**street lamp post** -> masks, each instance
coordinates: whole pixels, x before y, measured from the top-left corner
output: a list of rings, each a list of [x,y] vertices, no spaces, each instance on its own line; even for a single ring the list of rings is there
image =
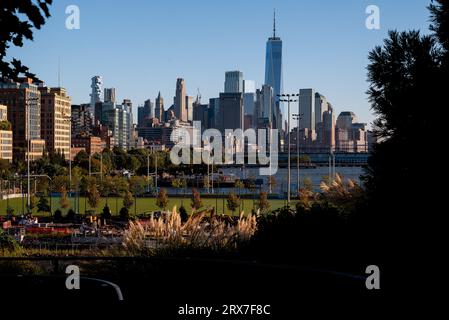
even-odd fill
[[[31,114],[30,101],[35,102],[40,100],[40,98],[36,97],[32,98],[27,98],[26,100],[26,104],[28,111],[26,117],[26,131],[27,153],[27,212],[29,212],[30,208],[30,199],[31,201],[30,194],[31,190],[30,179],[30,163],[31,141],[31,132],[30,128],[31,124]]]
[[[290,142],[291,138],[290,133],[290,102],[295,102],[299,100],[294,97],[296,97],[300,95],[298,94],[282,94],[277,97],[281,97],[280,102],[287,102],[288,104],[288,119],[287,123],[288,143],[288,167],[287,198],[287,205],[290,206],[291,188],[291,168],[290,164],[291,158],[291,147]]]
[[[293,117],[298,121],[297,128],[297,181],[298,195],[299,198],[300,194],[300,152],[300,142],[299,144],[300,136],[300,120],[302,119],[303,115],[304,114],[293,114]]]
[[[71,198],[72,184],[72,156],[71,152],[72,138],[72,129],[71,131],[72,124],[72,120],[71,115],[67,115],[66,113],[63,113],[63,119],[69,123],[69,153],[68,157],[69,167],[69,198]]]

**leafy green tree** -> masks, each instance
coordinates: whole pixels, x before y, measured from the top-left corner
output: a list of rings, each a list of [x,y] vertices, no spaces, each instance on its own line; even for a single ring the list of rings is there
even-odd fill
[[[241,190],[245,188],[245,186],[242,180],[238,179],[235,182],[235,188],[237,188],[238,192],[239,198],[241,198]],[[240,206],[244,205],[243,204],[242,200],[240,203]],[[241,211],[241,208],[240,209]]]
[[[126,207],[123,207],[120,209],[119,216],[122,221],[128,221],[130,218],[129,211]]]
[[[227,207],[231,212],[232,210],[233,215],[235,215],[235,211],[240,207],[240,198],[233,192],[231,192],[228,197],[227,200]]]
[[[88,203],[91,208],[96,209],[100,203],[101,197],[97,187],[96,181],[94,178],[90,178],[88,183],[87,194],[87,199]]]
[[[105,176],[102,180],[100,185],[101,187],[101,195],[104,197],[106,197],[106,205],[108,205],[108,203],[109,195],[113,192],[114,188],[114,181],[112,177],[110,176]]]
[[[23,39],[33,40],[33,28],[40,29],[45,23],[45,19],[50,17],[49,7],[52,3],[52,0],[40,0],[36,1],[0,1],[0,8],[1,15],[0,24],[0,73],[2,77],[15,80],[22,74],[33,79],[38,80],[35,75],[29,71],[28,67],[22,65],[21,61],[13,58],[11,62],[6,61],[7,54],[6,51],[11,45],[19,47],[23,47]]]
[[[62,211],[59,209],[57,209],[54,213],[53,219],[55,222],[59,222],[62,221],[63,217],[62,215]]]
[[[49,213],[51,210],[48,199],[47,198],[44,194],[41,194],[39,197],[39,199],[37,205],[37,210],[38,212]]]
[[[182,206],[179,208],[179,212],[180,216],[182,222],[186,222],[188,219],[188,215],[187,211],[184,206]]]
[[[271,194],[273,189],[276,187],[277,183],[276,179],[275,179],[274,175],[270,175],[272,176],[268,176],[268,180],[269,192]]]
[[[166,190],[163,187],[159,192],[156,199],[156,205],[160,208],[164,210],[166,210],[166,208],[168,204],[168,198]]]
[[[201,196],[197,189],[193,188],[192,191],[191,205],[192,209],[198,210],[199,209],[203,206],[202,199],[201,201]]]
[[[132,176],[129,182],[129,186],[130,190],[134,196],[135,206],[135,213],[136,215],[137,205],[137,197],[143,194],[145,190],[146,180],[144,177],[138,176]]]
[[[66,192],[65,187],[63,187],[61,193],[60,204],[61,208],[66,209],[70,207],[71,205],[70,201],[69,200],[67,194],[67,190]]]
[[[134,201],[132,193],[130,191],[126,191],[124,194],[123,201],[123,205],[125,208],[129,210],[132,206],[134,203]]]
[[[69,221],[75,221],[76,215],[75,211],[73,209],[69,209],[66,216],[66,220]]]
[[[423,35],[418,31],[397,32],[391,30],[383,44],[375,48],[369,53],[368,80],[370,84],[368,94],[372,110],[376,116],[373,133],[378,138],[369,159],[366,174],[364,178],[368,201],[358,204],[365,208],[358,219],[363,219],[370,230],[364,229],[366,234],[370,236],[364,245],[379,248],[376,253],[385,255],[385,251],[404,252],[409,249],[416,256],[415,247],[427,247],[422,241],[424,237],[417,237],[420,231],[431,229],[425,223],[432,220],[432,226],[437,224],[436,220],[441,210],[437,204],[444,194],[438,195],[437,187],[426,187],[440,185],[440,175],[426,174],[422,159],[415,154],[422,148],[429,150],[438,150],[444,143],[446,115],[447,111],[442,109],[438,116],[431,112],[425,112],[425,106],[437,106],[442,104],[441,93],[447,92],[447,80],[449,76],[448,30],[449,20],[449,1],[433,1],[430,8],[433,34]],[[430,139],[425,132],[432,132]]]
[[[141,163],[137,157],[133,156],[129,156],[127,159],[127,169],[134,173],[137,173],[139,168],[140,168],[141,164]]]
[[[260,191],[258,206],[261,212],[265,212],[266,211],[270,208],[270,204],[268,200],[268,197],[267,192],[262,191],[261,193]]]
[[[103,209],[102,213],[101,215],[103,219],[110,219],[112,216],[110,208],[106,205]]]
[[[10,206],[9,205],[6,209],[7,216],[10,217],[14,216],[14,208]]]

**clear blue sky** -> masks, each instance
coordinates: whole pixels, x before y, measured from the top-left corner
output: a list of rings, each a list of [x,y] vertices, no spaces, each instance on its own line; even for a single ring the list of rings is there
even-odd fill
[[[431,0],[340,0],[263,0],[253,1],[231,0],[150,0],[107,1],[103,0],[57,0],[51,7],[52,16],[44,27],[36,32],[34,42],[26,42],[24,48],[11,48],[9,54],[19,58],[49,86],[58,86],[58,56],[62,61],[62,86],[66,87],[74,103],[89,102],[90,78],[94,75],[102,75],[105,87],[115,87],[119,101],[125,98],[131,98],[135,107],[149,98],[154,99],[160,90],[168,105],[173,100],[177,76],[186,78],[187,94],[195,96],[199,87],[203,100],[215,97],[223,90],[224,71],[237,69],[243,72],[246,79],[255,80],[258,86],[262,85],[264,78],[264,66],[265,44],[272,31],[272,8],[276,7],[278,35],[283,39],[284,91],[297,92],[299,88],[313,88],[326,96],[338,112],[345,110],[354,111],[362,121],[370,123],[373,119],[365,93],[368,87],[366,80],[367,53],[376,45],[381,44],[389,29],[421,29],[424,33],[428,32],[428,12],[426,7]],[[81,14],[81,30],[69,30],[65,28],[65,7],[73,4],[79,6]],[[381,30],[368,30],[365,26],[365,8],[372,3],[380,8]]]

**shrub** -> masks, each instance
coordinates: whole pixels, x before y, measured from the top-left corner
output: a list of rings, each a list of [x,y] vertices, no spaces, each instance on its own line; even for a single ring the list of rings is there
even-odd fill
[[[128,221],[130,218],[129,211],[126,207],[122,207],[120,210],[119,215],[121,220],[126,221]]]
[[[103,208],[103,210],[101,216],[104,219],[110,219],[112,216],[110,209],[107,205]]]
[[[54,213],[54,221],[61,221],[62,219],[62,213],[60,209],[57,209]]]
[[[73,209],[69,209],[67,213],[66,218],[69,221],[74,221],[76,217],[76,214],[74,210]]]
[[[181,219],[182,222],[186,222],[187,221],[189,216],[188,215],[187,211],[184,206],[182,206],[179,208],[179,212]]]

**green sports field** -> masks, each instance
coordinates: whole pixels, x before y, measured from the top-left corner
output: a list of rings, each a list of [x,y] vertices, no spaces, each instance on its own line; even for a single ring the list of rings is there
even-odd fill
[[[19,215],[26,210],[26,198],[22,200],[22,198],[14,198],[16,199],[2,200],[0,202],[0,215],[5,215],[8,203],[14,210],[14,215]],[[159,210],[155,203],[155,198],[137,198],[137,209],[134,204],[130,210],[130,214],[137,212],[137,214]],[[226,208],[226,199],[220,198],[202,198],[203,206],[204,208],[217,206],[219,214],[223,213],[231,216],[232,212]],[[191,202],[190,198],[169,197],[169,204],[167,209],[171,208],[176,205],[178,208],[182,203],[189,212]],[[118,212],[123,206],[123,198],[109,198],[108,203],[113,215],[118,214]],[[84,197],[80,197],[79,201],[75,204],[75,198],[70,199],[74,211],[79,205],[79,210],[76,210],[83,214],[87,210],[91,209]],[[253,207],[254,200],[250,199],[243,199],[243,209],[245,213],[249,213]],[[270,200],[271,209],[276,209],[285,205],[285,200]],[[60,207],[59,202],[59,198],[53,197],[51,203],[53,212]],[[106,199],[102,198],[99,205],[95,210],[98,214],[101,212],[106,203]],[[33,208],[33,213],[37,216],[42,216],[43,214],[37,212],[37,208]],[[64,215],[68,209],[62,211]]]

